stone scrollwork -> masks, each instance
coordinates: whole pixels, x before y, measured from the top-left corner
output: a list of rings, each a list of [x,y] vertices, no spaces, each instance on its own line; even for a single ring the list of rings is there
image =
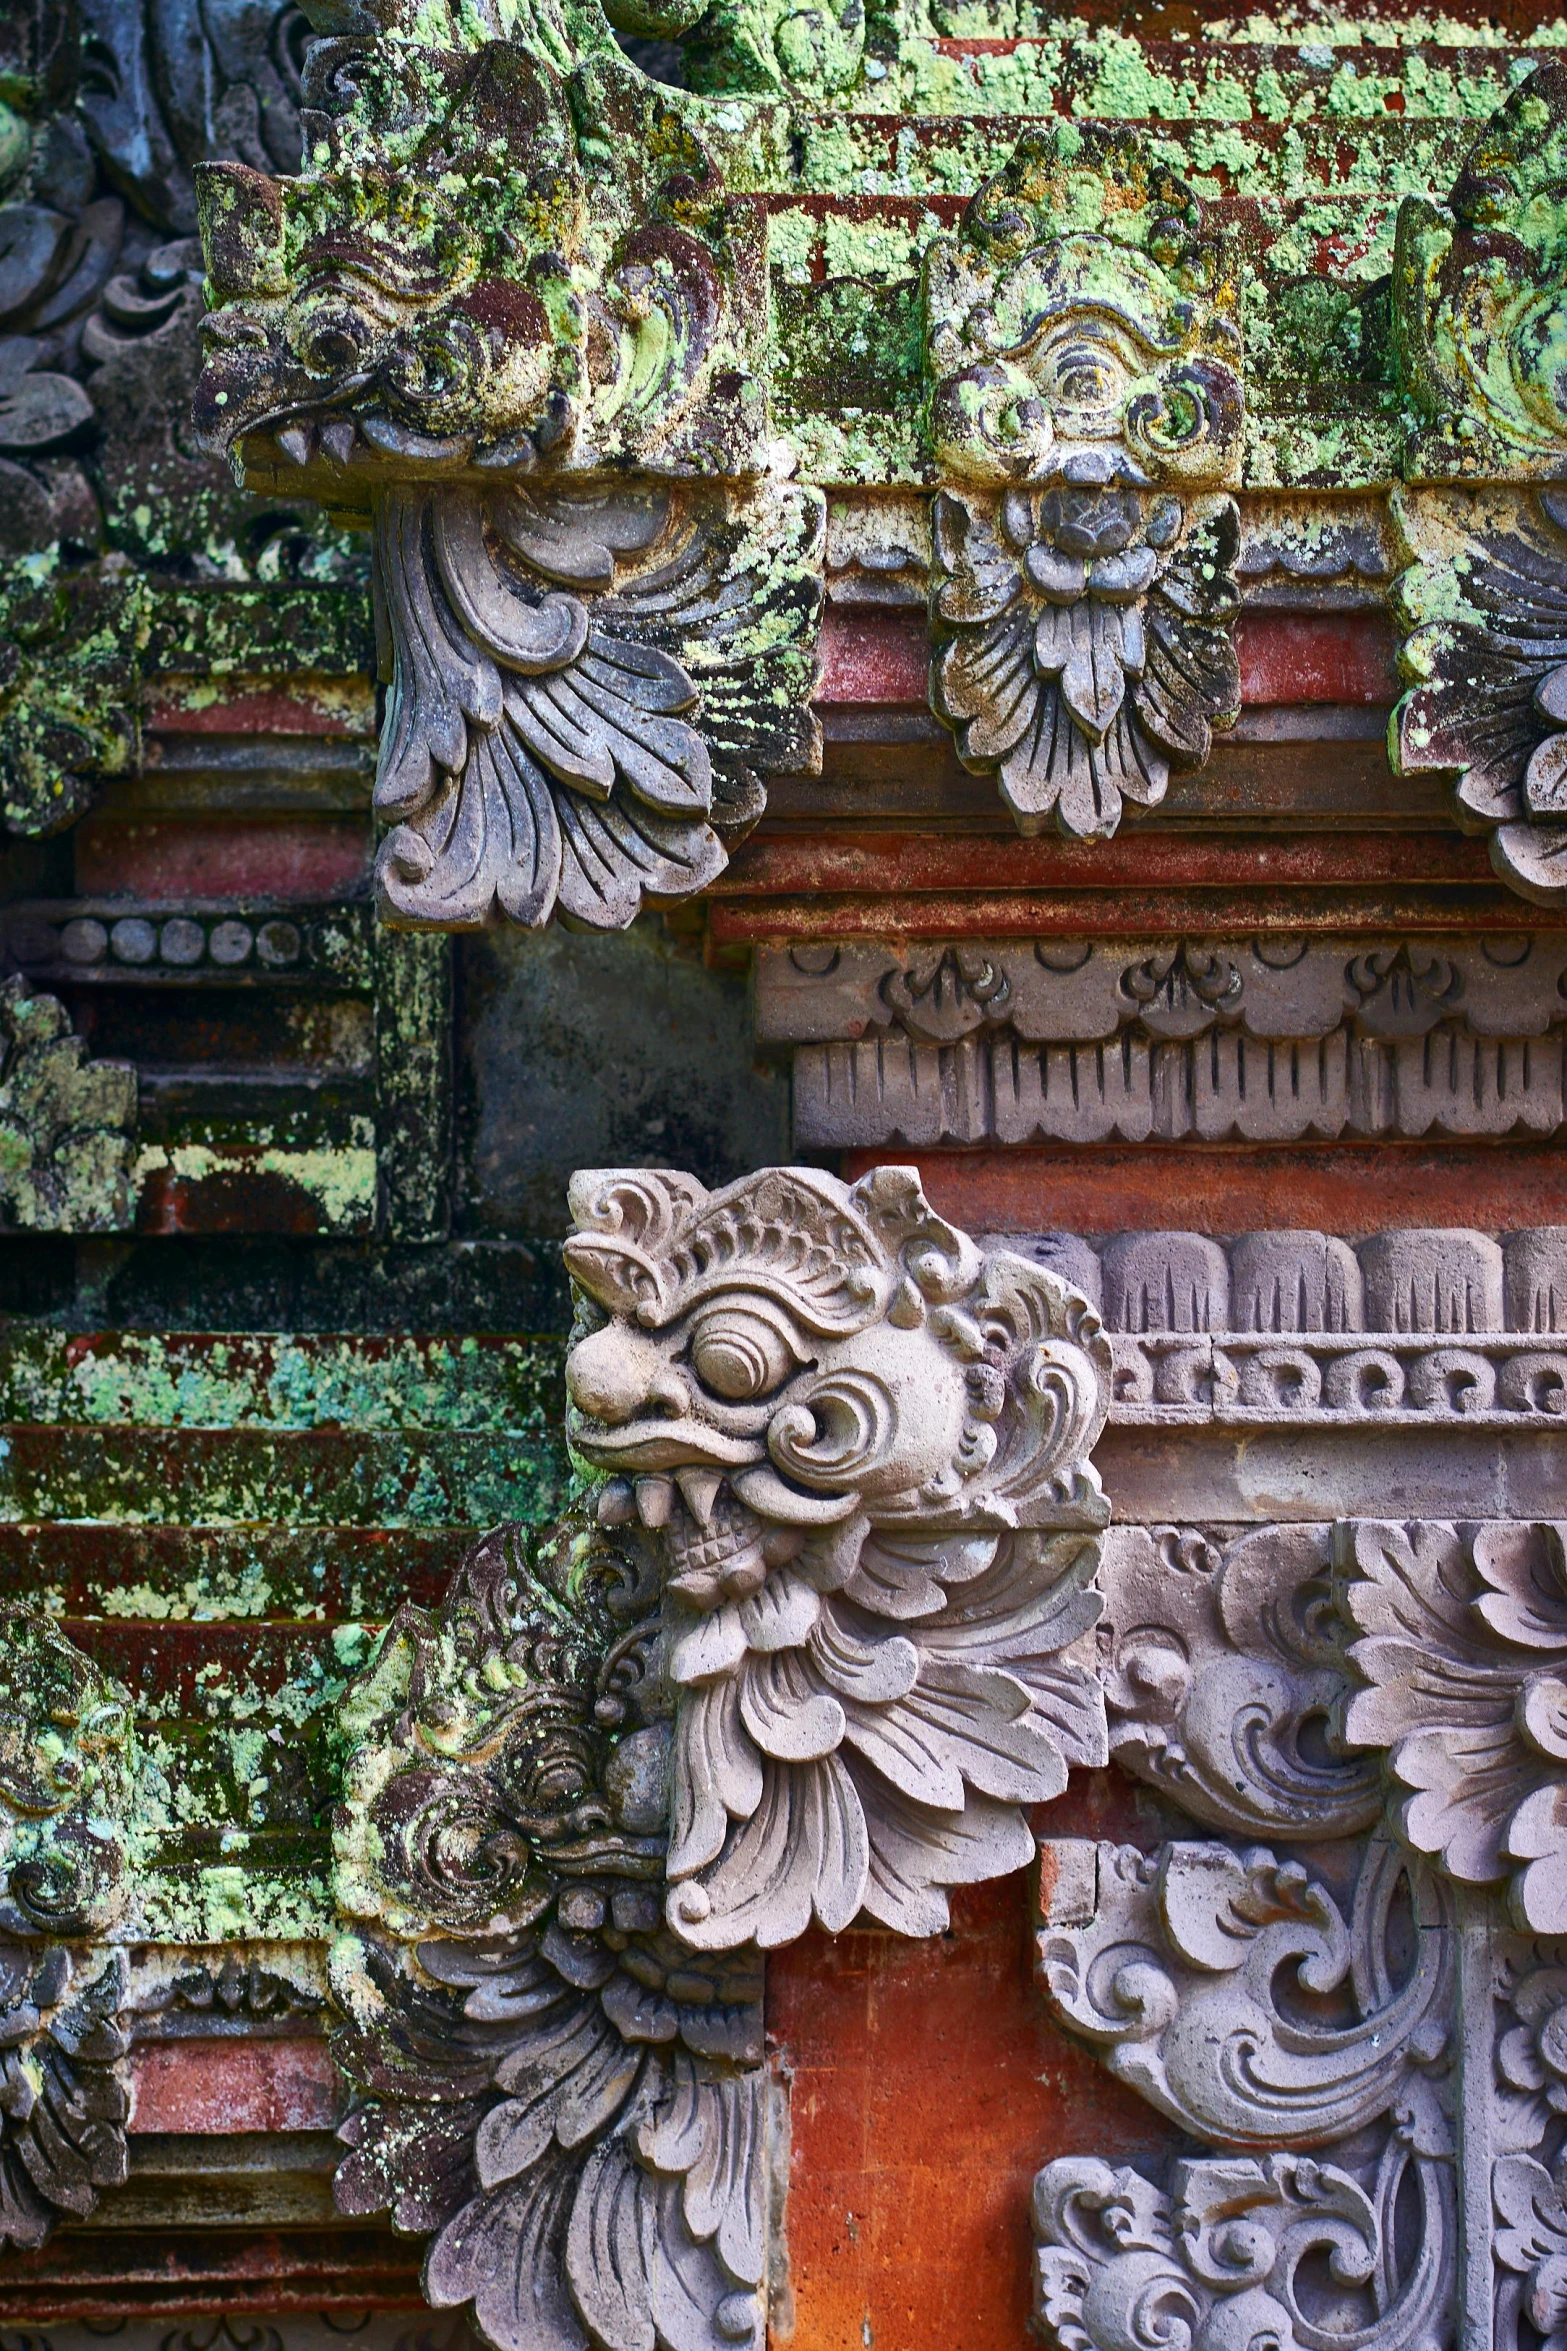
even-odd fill
[[[1413,424],[1404,454],[1408,487],[1393,502],[1408,567],[1393,584],[1393,604],[1408,690],[1395,713],[1390,744],[1402,772],[1452,771],[1460,818],[1489,833],[1496,869],[1526,897],[1558,905],[1567,889],[1567,514],[1559,484],[1567,456],[1567,407],[1559,358],[1567,283],[1557,197],[1567,136],[1567,70],[1555,62],[1533,71],[1485,126],[1445,206],[1410,197],[1401,206],[1393,280],[1393,338]]]
[[[1344,1631],[1332,1611],[1331,1533],[1323,1527],[1267,1526],[1220,1546],[1195,1529],[1126,1527],[1106,1536],[1105,1684],[1111,1754],[1124,1768],[1168,1792],[1185,1812],[1218,1828],[1270,1836],[1345,1834],[1373,1826],[1383,1809],[1380,1773],[1375,1761],[1331,1746],[1324,1733],[1348,1686]]]
[[[495,913],[537,927],[556,909],[598,929],[624,926],[648,898],[677,899],[714,879],[764,803],[756,770],[809,764],[809,724],[789,692],[799,681],[798,631],[812,616],[817,592],[807,576],[818,534],[818,508],[790,492],[761,493],[744,514],[715,494],[697,501],[662,488],[570,494],[531,486],[492,490],[408,486],[381,494],[375,520],[391,690],[376,786],[377,810],[392,823],[376,869],[383,910],[390,920],[440,928],[479,927]]]
[[[310,66],[315,170],[284,185],[242,166],[210,166],[201,176],[212,313],[198,413],[204,431],[257,485],[317,496],[334,511],[373,517],[383,675],[389,691],[375,796],[390,830],[377,867],[383,913],[407,927],[474,928],[497,916],[534,927],[560,912],[598,928],[625,926],[644,902],[677,899],[711,882],[763,807],[765,775],[815,767],[820,745],[810,707],[824,560],[823,499],[783,482],[767,426],[765,219],[755,201],[731,198],[686,120],[607,42],[567,75],[520,43],[489,41],[422,77],[412,54],[323,42]]]
[[[132,1740],[128,1698],[39,1612],[21,1604],[0,1608],[0,2246],[36,2247],[62,2217],[87,2218],[103,2190],[127,2178],[126,2126],[130,2105],[124,2062],[130,2046],[127,1955],[108,1940],[128,1925],[129,1877],[127,1838]]]
[[[1534,1934],[1567,1934],[1567,1559],[1560,1525],[1503,1521],[1467,1525],[1355,1521],[1338,1529],[1344,1612],[1357,1631],[1347,1658],[1358,1685],[1343,1714],[1346,1738],[1387,1752],[1387,1769],[1404,1796],[1400,1814],[1403,1836],[1464,1884],[1506,1884],[1515,1925]]]
[[[1116,831],[1125,802],[1151,807],[1163,799],[1171,768],[1204,764],[1214,727],[1235,719],[1240,679],[1230,630],[1238,608],[1236,508],[1223,491],[1238,480],[1244,412],[1235,290],[1194,195],[1130,140],[1031,134],[969,204],[958,234],[931,245],[923,277],[931,443],[943,487],[935,511],[933,707],[955,728],[960,758],[977,772],[993,772],[1021,830],[1101,838]],[[1084,192],[1091,189],[1103,219],[1083,227]]]
[[[1455,771],[1458,809],[1475,826],[1490,830],[1493,864],[1524,896],[1558,905],[1567,891],[1567,497],[1543,485],[1532,490],[1434,488],[1403,493],[1396,508],[1410,563],[1394,584],[1394,609],[1403,632],[1399,661],[1410,686],[1394,713],[1392,747],[1402,772]]]

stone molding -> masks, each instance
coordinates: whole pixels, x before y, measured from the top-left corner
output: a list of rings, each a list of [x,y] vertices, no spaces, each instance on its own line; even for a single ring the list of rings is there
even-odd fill
[[[1250,939],[807,944],[758,949],[754,1001],[759,1042],[791,1047],[797,1141],[818,1148],[973,1142],[1291,1141],[1367,1137],[1550,1135],[1564,1124],[1563,1030],[1567,1030],[1567,952],[1549,937],[1360,939],[1262,936]]]

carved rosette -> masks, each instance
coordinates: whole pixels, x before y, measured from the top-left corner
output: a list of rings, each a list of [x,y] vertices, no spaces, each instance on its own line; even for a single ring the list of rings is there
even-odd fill
[[[1090,1584],[1105,1507],[1087,1455],[1106,1413],[1108,1354],[1092,1309],[1053,1274],[1005,1251],[988,1256],[932,1212],[911,1169],[881,1169],[852,1188],[809,1169],[770,1170],[710,1195],[687,1178],[630,1171],[578,1176],[570,1194],[578,1226],[565,1251],[586,1322],[568,1360],[568,1436],[582,1456],[615,1474],[598,1502],[604,1519],[656,1528],[661,1541],[675,1726],[667,1920],[682,1940],[704,1950],[787,1943],[815,1920],[835,1932],[862,1912],[899,1932],[926,1935],[946,1925],[946,1888],[1019,1868],[1032,1848],[1022,1807],[1061,1792],[1070,1764],[1104,1760],[1104,1722],[1096,1684],[1070,1651],[1099,1612]]]
[[[823,567],[824,501],[775,477],[767,416],[765,219],[755,202],[729,198],[683,113],[612,48],[567,75],[519,42],[488,41],[468,55],[324,42],[311,63],[318,170],[282,185],[240,166],[208,166],[201,184],[213,314],[197,417],[255,486],[313,494],[338,512],[373,517],[385,715],[375,801],[390,829],[377,868],[383,913],[400,926],[468,929],[497,918],[537,927],[555,911],[603,929],[706,886],[762,809],[767,774],[815,768],[820,746],[810,710]]]
[[[1238,608],[1236,508],[1220,490],[1239,479],[1243,408],[1234,294],[1196,198],[1127,138],[1032,133],[970,203],[958,235],[930,247],[924,281],[930,440],[944,488],[936,501],[931,704],[955,729],[960,758],[978,773],[992,772],[1023,833],[1051,822],[1081,838],[1112,835],[1127,801],[1147,807],[1163,799],[1171,769],[1206,762],[1213,726],[1231,723],[1239,709],[1239,674],[1230,631]],[[1083,228],[1084,204],[1097,206],[1103,226]]]

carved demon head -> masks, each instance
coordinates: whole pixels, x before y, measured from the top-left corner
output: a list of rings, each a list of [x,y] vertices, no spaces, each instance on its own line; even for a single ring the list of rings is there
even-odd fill
[[[690,460],[703,442],[699,471],[745,469],[764,418],[731,331],[738,313],[764,304],[759,218],[727,200],[708,159],[619,55],[594,62],[595,102],[618,168],[607,171],[608,146],[581,153],[568,83],[519,44],[492,41],[470,57],[437,57],[427,69],[323,42],[310,67],[318,137],[305,179],[282,184],[239,164],[201,166],[199,185],[212,312],[195,412],[205,440],[324,476],[323,493],[350,502],[356,474],[444,472],[471,459],[490,473],[563,463]]]
[[[1091,1308],[1041,1267],[1006,1253],[988,1257],[929,1208],[912,1169],[879,1169],[852,1189],[813,1169],[766,1170],[712,1194],[682,1175],[625,1170],[577,1177],[568,1264],[585,1305],[567,1370],[571,1443],[609,1478],[598,1507],[611,1525],[637,1518],[663,1538],[668,1673],[677,1693],[667,1915],[675,1934],[700,1949],[789,1941],[815,1917],[835,1931],[863,1910],[906,1933],[932,1933],[946,1922],[944,1887],[1019,1867],[1032,1849],[1021,1806],[1061,1791],[1069,1764],[1104,1752],[1097,1688],[1059,1655],[1096,1617],[1091,1533],[1107,1514],[1087,1453],[1106,1410],[1106,1348]]]
[[[898,1563],[897,1536],[1054,1524],[1099,1525],[1106,1514],[1086,1453],[1104,1412],[1093,1360],[1073,1328],[1069,1292],[1044,1270],[1012,1256],[985,1260],[972,1241],[933,1214],[911,1169],[879,1169],[851,1190],[811,1169],[774,1169],[709,1195],[689,1177],[637,1171],[582,1174],[570,1189],[578,1227],[565,1252],[576,1285],[609,1319],[580,1336],[567,1362],[570,1441],[594,1465],[619,1473],[605,1507],[663,1528],[671,1589],[700,1609],[748,1595],[811,1540],[849,1586],[874,1586],[875,1605],[894,1614],[923,1577]]]

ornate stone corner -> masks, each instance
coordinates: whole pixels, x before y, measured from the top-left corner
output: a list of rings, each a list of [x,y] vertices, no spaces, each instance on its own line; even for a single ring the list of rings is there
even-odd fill
[[[84,1041],[71,1032],[67,1011],[56,998],[35,991],[15,973],[0,986],[0,1230],[93,1233],[125,1230],[132,1222],[131,1180],[137,1107],[137,1078],[130,1064],[86,1059]]]
[[[102,2190],[127,2177],[126,2123],[130,2104],[124,2064],[130,2043],[127,1959],[109,1940],[131,1924],[128,1831],[133,1743],[129,1699],[36,1609],[14,1604],[0,1608],[0,2246],[37,2247],[60,2218],[90,2215]]]
[[[928,249],[923,290],[930,447],[943,488],[936,501],[931,704],[953,726],[964,765],[995,776],[1020,829],[1098,838],[1115,833],[1125,803],[1157,805],[1172,769],[1205,763],[1213,726],[1231,723],[1239,709],[1239,673],[1230,630],[1238,607],[1236,507],[1221,491],[1240,480],[1244,401],[1236,284],[1196,197],[1128,133],[1032,132],[967,207],[959,232]],[[1084,227],[1084,201],[1096,208],[1098,226]]]
[[[572,1445],[608,1475],[594,1505],[534,1540],[502,1528],[473,1549],[438,1612],[403,1609],[343,1701],[344,1799],[336,1823],[338,2061],[356,2091],[338,2205],[432,2235],[424,2288],[437,2307],[467,2305],[499,2351],[557,2338],[688,2351],[761,2343],[776,2178],[788,2147],[783,2092],[763,2067],[763,1955],[818,1921],[833,1931],[861,1916],[921,1936],[947,1923],[946,1888],[1024,1866],[1034,1850],[1022,1806],[1062,1790],[1070,1763],[1105,1760],[1104,1716],[1086,1653],[1103,1500],[1086,1455],[1105,1414],[1107,1357],[1093,1312],[1056,1277],[1005,1252],[988,1257],[931,1212],[909,1170],[884,1170],[853,1189],[812,1169],[772,1169],[710,1194],[688,1177],[637,1170],[579,1176],[569,1262],[582,1307],[567,1371]]]
[[[93,803],[101,779],[128,769],[138,755],[141,699],[140,657],[148,634],[149,591],[123,557],[71,569],[20,562],[0,563],[0,822],[13,834],[43,836],[69,828]]]
[[[765,213],[755,200],[731,198],[682,106],[621,57],[604,25],[601,42],[573,67],[499,40],[462,54],[343,40],[317,46],[307,95],[314,170],[295,183],[215,164],[200,175],[213,315],[198,405],[201,426],[257,487],[316,496],[337,512],[374,518],[382,672],[389,689],[375,800],[390,829],[377,866],[383,913],[407,927],[470,929],[497,915],[532,927],[555,910],[603,929],[710,883],[763,806],[766,775],[815,767],[820,745],[810,710],[824,561],[824,502],[777,479],[768,419]]]
[[[1448,937],[1273,938],[1118,941],[1053,939],[763,947],[757,951],[755,999],[758,1041],[792,1048],[794,1128],[800,1145],[834,1148],[953,1142],[1308,1141],[1343,1137],[1548,1135],[1564,1126],[1562,1034],[1567,1025],[1567,953],[1547,937],[1456,941]]]
[[[1140,1849],[1067,1840],[1042,1848],[1040,1979],[1058,2018],[1183,2136],[1163,2167],[1071,2155],[1048,2164],[1035,2182],[1036,2322],[1069,2351],[1122,2351],[1180,2321],[1208,2341],[1401,2347],[1478,2338],[1518,2351],[1556,2326],[1567,2241],[1567,2085],[1560,1734],[1564,1572],[1561,1529],[1538,1521],[1359,1521],[1262,1526],[1232,1537],[1199,1527],[1121,1526],[1104,1543],[1101,1657],[1112,1755],[1216,1834]]]

